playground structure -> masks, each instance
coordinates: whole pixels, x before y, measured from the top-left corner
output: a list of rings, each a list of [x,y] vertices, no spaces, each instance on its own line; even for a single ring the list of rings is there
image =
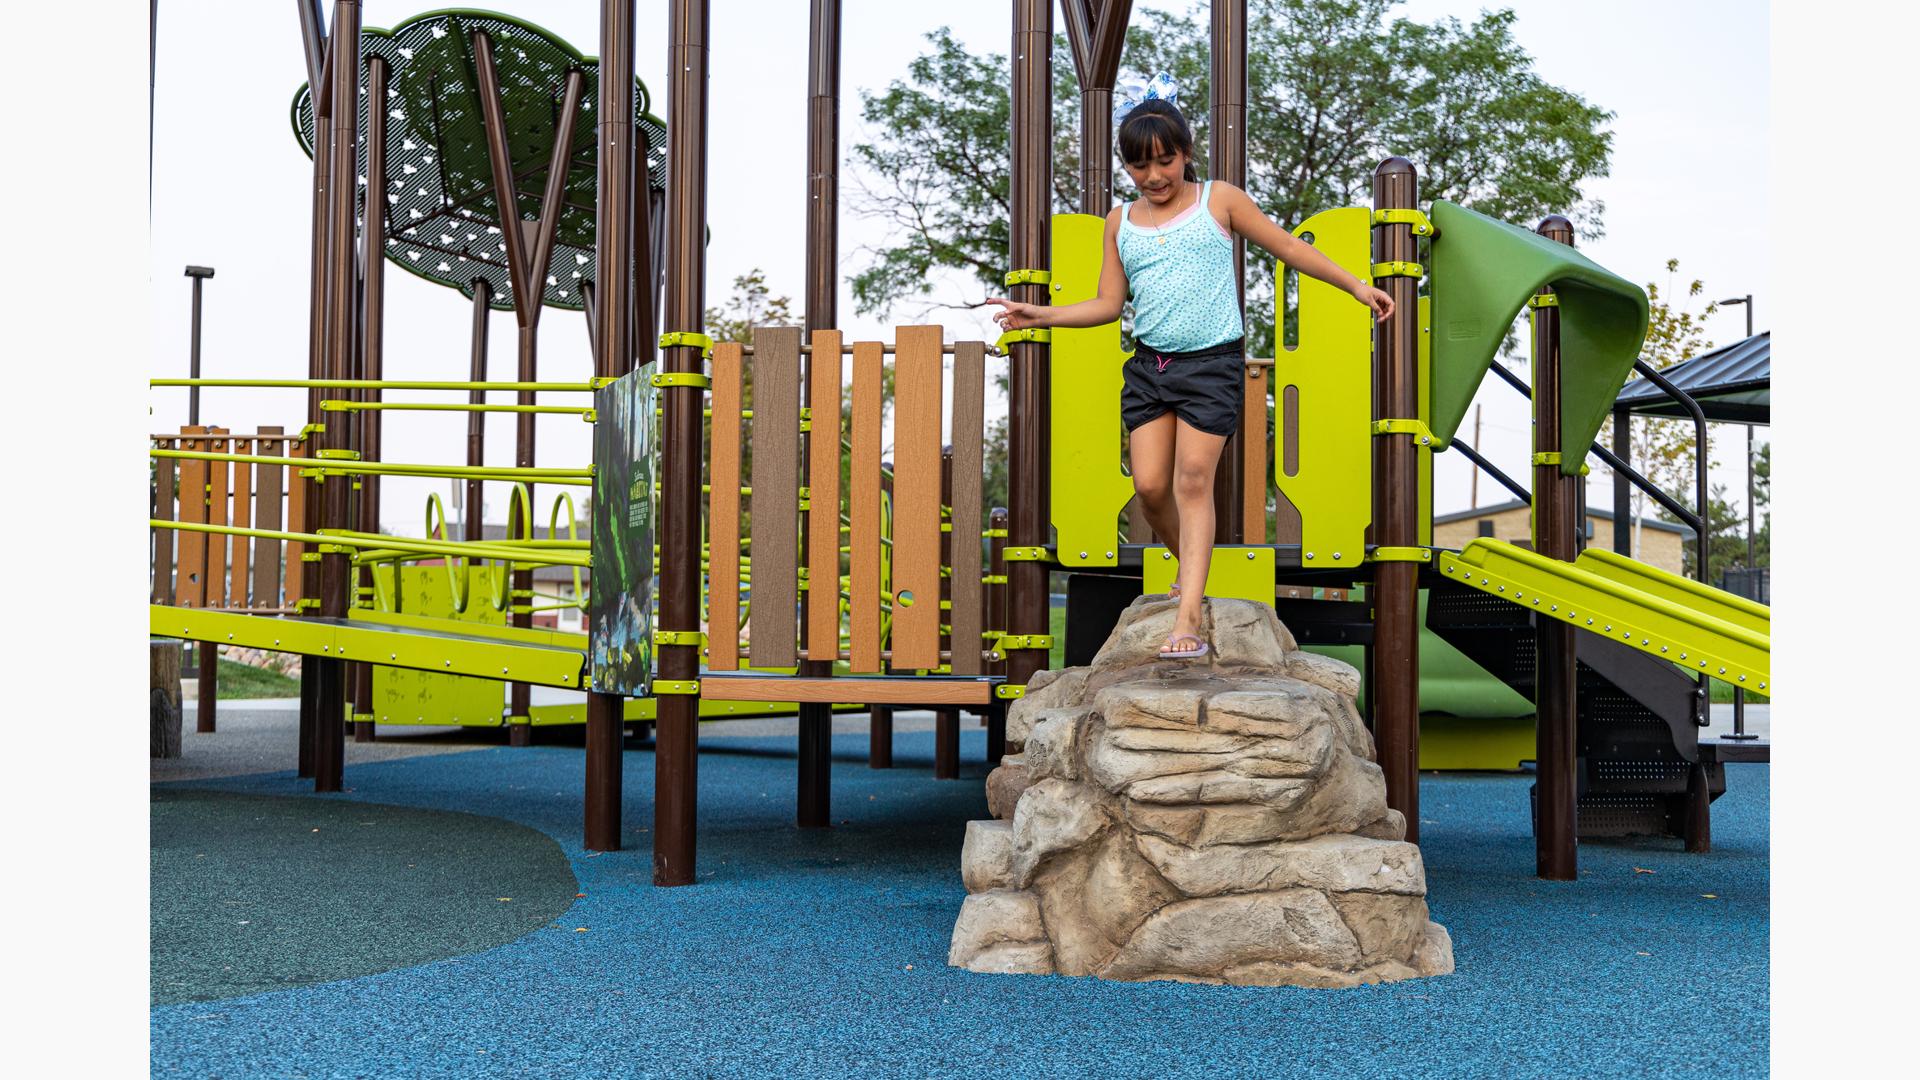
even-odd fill
[[[1119,538],[1130,485],[1118,459],[1119,327],[1016,332],[995,344],[947,340],[941,327],[898,327],[893,342],[846,342],[835,324],[839,4],[814,0],[810,52],[805,327],[759,329],[752,348],[703,334],[708,5],[673,0],[665,153],[642,156],[645,95],[632,93],[631,2],[604,0],[594,109],[577,54],[502,93],[497,39],[529,28],[490,13],[434,13],[476,88],[463,143],[487,165],[428,200],[471,216],[473,277],[439,270],[484,309],[511,303],[520,327],[519,380],[486,383],[482,335],[468,382],[383,381],[379,357],[383,258],[358,258],[356,175],[387,191],[392,153],[411,139],[381,109],[337,110],[335,102],[390,98],[388,46],[430,18],[362,36],[357,2],[338,0],[325,31],[318,4],[301,5],[311,92],[295,108],[315,154],[315,247],[309,379],[280,381],[155,380],[155,385],[275,385],[308,391],[307,427],[297,435],[206,430],[159,437],[153,633],[303,653],[301,769],[323,791],[340,789],[343,723],[370,726],[376,668],[508,681],[515,730],[532,725],[531,685],[586,691],[585,840],[594,851],[619,847],[621,730],[630,721],[656,724],[654,881],[670,886],[694,880],[697,724],[713,700],[790,703],[799,712],[798,824],[828,825],[830,709],[875,705],[876,748],[890,707],[938,708],[945,747],[964,708],[987,718],[990,759],[1004,746],[1004,708],[1048,660],[1048,573],[1070,573],[1069,633],[1096,634],[1115,597],[1163,588],[1172,571],[1163,549]],[[1373,206],[1324,210],[1295,231],[1395,300],[1397,315],[1381,326],[1325,284],[1300,281],[1299,346],[1250,369],[1246,419],[1223,457],[1212,593],[1271,602],[1303,643],[1365,647],[1366,701],[1389,796],[1417,842],[1421,592],[1430,626],[1537,702],[1537,867],[1544,878],[1573,879],[1577,822],[1592,818],[1579,762],[1661,762],[1658,790],[1623,792],[1703,851],[1717,771],[1695,741],[1705,675],[1768,691],[1767,609],[1578,544],[1581,465],[1641,346],[1646,296],[1576,253],[1563,217],[1528,233],[1441,200],[1422,212],[1413,164],[1390,157],[1374,175]],[[1049,215],[1052,5],[1045,0],[1014,2],[1011,266],[1006,280],[1015,300],[1069,303],[1093,294],[1100,222],[1111,202],[1111,95],[1130,4],[1064,3],[1082,97],[1082,214]],[[1533,316],[1533,550],[1483,540],[1451,553],[1431,546],[1431,454],[1445,450],[1515,316]],[[533,410],[573,409],[603,425],[617,395],[659,410],[658,456],[619,492],[596,490],[589,539],[534,533],[534,485],[581,488],[612,475],[598,441],[593,468],[534,465]],[[507,408],[521,419],[515,466],[451,466],[382,462],[378,447],[384,391],[467,393],[470,415]],[[391,474],[460,478],[475,509],[483,482],[513,484],[508,540],[452,539],[431,519],[421,540],[378,534],[378,479]],[[1215,3],[1211,176],[1244,183],[1245,3]],[[989,351],[1009,363],[1009,507],[1005,528],[980,520],[984,375]],[[587,310],[595,362],[590,382],[538,382],[532,343],[543,301]],[[613,559],[650,565],[638,679],[601,663]],[[530,626],[533,566],[593,567],[593,636],[588,640]],[[445,575],[448,611],[404,611],[408,575]],[[633,551],[601,540],[600,518],[646,506]],[[362,226],[399,262],[393,237],[410,227],[370,198]],[[882,469],[883,364],[894,360],[894,460]],[[712,616],[740,610],[742,583],[749,586],[747,654]],[[565,297],[551,260],[568,242],[583,276]],[[594,394],[593,405],[539,406],[535,394]],[[1283,509],[1267,536],[1267,476]],[[642,168],[665,202],[636,197]],[[488,405],[488,390],[517,393],[515,406]],[[741,476],[741,437],[754,447],[751,475]],[[1599,726],[1603,694],[1623,724]],[[753,409],[741,408],[745,371],[752,370]],[[943,401],[943,365],[951,355],[953,396]],[[851,356],[851,415],[839,408]],[[741,536],[741,492],[755,526]],[[590,116],[591,156],[575,126]]]

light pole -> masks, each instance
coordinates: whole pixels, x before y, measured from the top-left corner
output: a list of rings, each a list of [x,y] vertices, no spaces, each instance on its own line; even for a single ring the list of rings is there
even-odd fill
[[[1755,546],[1754,426],[1750,421],[1747,426],[1747,498],[1748,520],[1746,563],[1748,589],[1754,600],[1758,598],[1758,578],[1754,571]],[[1737,740],[1750,740],[1757,737],[1745,732],[1745,704],[1744,691],[1736,688],[1734,694],[1734,732],[1728,737]],[[1715,301],[1720,306],[1743,305],[1746,318],[1746,341],[1754,337],[1752,293],[1743,296]]]
[[[201,375],[200,361],[202,286],[204,280],[212,278],[215,273],[214,268],[189,265],[185,269],[185,276],[193,279],[192,288],[190,346],[190,378],[197,380]],[[192,386],[189,393],[189,410],[188,425],[195,426],[199,425],[199,409],[200,387]]]

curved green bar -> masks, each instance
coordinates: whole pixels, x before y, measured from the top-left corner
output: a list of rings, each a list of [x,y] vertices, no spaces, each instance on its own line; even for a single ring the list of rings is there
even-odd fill
[[[1430,247],[1433,317],[1431,431],[1444,444],[1452,439],[1509,328],[1537,289],[1550,284],[1558,298],[1561,350],[1561,448],[1563,473],[1576,476],[1642,346],[1648,325],[1649,304],[1644,290],[1606,270],[1568,246],[1440,199],[1433,203],[1431,219],[1438,233]]]

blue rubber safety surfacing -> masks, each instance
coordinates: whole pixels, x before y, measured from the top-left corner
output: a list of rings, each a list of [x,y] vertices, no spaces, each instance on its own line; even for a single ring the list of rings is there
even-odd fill
[[[1728,794],[1714,804],[1714,853],[1689,857],[1674,840],[1583,845],[1578,883],[1535,880],[1526,776],[1422,776],[1423,841],[1433,916],[1453,934],[1456,975],[1341,991],[1113,983],[1084,978],[979,975],[947,967],[944,957],[964,890],[956,867],[966,819],[984,817],[982,731],[963,731],[963,779],[933,782],[931,733],[898,735],[895,770],[868,770],[864,735],[835,738],[832,830],[795,830],[793,739],[704,739],[699,766],[699,886],[667,890],[651,887],[651,753],[625,754],[625,851],[596,855],[580,850],[581,752],[544,746],[415,758],[351,768],[345,798],[495,815],[545,831],[564,849],[585,894],[551,926],[489,951],[346,981],[151,1010],[152,1065],[155,1075],[498,1076],[1276,1076],[1765,1075],[1768,1050],[1768,767],[1728,766]],[[285,773],[189,786],[298,795],[308,785]]]

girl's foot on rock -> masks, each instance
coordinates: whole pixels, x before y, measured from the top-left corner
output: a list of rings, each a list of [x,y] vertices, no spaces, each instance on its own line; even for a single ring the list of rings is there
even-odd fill
[[[1160,648],[1159,655],[1162,659],[1186,659],[1204,657],[1209,651],[1209,645],[1196,635],[1189,633],[1177,633],[1168,637]]]

